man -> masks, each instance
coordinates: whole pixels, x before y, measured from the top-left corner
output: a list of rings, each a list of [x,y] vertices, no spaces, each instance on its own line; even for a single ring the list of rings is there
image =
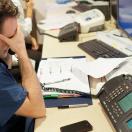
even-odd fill
[[[1,0],[0,3],[0,132],[25,132],[29,132],[29,126],[27,126],[26,127],[26,131],[24,130],[25,126],[25,122],[24,124],[25,119],[33,118],[37,118],[44,117],[45,115],[45,107],[41,92],[41,87],[31,63],[28,57],[25,46],[24,37],[17,24],[17,20],[18,10],[10,0]],[[16,83],[15,79],[12,76],[8,70],[8,64],[10,64],[10,56],[8,53],[9,48],[15,52],[17,54],[19,62],[21,72],[22,80],[22,86]],[[29,125],[29,120],[26,120],[26,125],[28,124]]]

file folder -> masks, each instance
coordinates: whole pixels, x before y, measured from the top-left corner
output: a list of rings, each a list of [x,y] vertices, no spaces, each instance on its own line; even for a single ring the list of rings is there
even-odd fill
[[[45,102],[46,108],[56,107],[61,106],[66,106],[80,104],[85,104],[92,105],[92,99],[90,94],[88,97],[78,97],[68,98],[64,98],[50,99],[45,99]]]
[[[63,98],[51,98],[45,99],[45,104],[47,108],[55,107],[62,106],[66,106],[80,104],[85,104],[92,105],[92,100],[91,95],[90,93],[87,97],[85,96],[86,97],[80,96],[82,97],[77,97]],[[55,58],[71,58],[76,59],[81,58],[85,58],[85,56],[73,56],[69,57],[52,57]],[[42,60],[46,60],[49,58],[42,58]]]

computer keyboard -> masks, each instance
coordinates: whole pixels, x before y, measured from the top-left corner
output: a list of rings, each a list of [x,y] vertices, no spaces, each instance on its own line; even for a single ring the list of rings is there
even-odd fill
[[[81,43],[77,46],[80,48],[90,55],[94,58],[95,58],[95,59],[99,57],[108,58],[120,58],[127,57],[129,56],[116,49],[115,48],[108,45],[101,41],[95,39],[93,40],[82,43]]]

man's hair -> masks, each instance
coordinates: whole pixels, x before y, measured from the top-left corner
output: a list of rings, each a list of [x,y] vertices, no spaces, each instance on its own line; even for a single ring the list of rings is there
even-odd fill
[[[4,22],[7,17],[16,17],[18,14],[18,9],[13,3],[11,0],[0,0],[0,32],[2,30],[2,26]]]

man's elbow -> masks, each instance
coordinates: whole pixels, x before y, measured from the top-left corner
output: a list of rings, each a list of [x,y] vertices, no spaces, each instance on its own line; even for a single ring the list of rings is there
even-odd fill
[[[39,111],[39,114],[37,118],[47,117],[46,116],[46,109],[42,109],[44,110]]]
[[[46,109],[44,108],[37,110],[34,112],[34,117],[37,118],[41,118],[46,116]]]

